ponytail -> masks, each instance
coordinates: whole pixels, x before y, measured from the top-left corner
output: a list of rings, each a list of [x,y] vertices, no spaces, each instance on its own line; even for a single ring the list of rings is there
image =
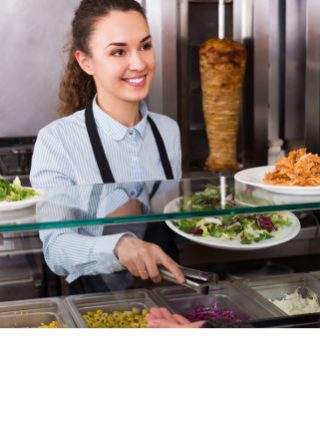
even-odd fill
[[[60,117],[66,116],[72,114],[77,111],[85,108],[93,98],[96,92],[95,84],[92,76],[84,72],[79,65],[75,57],[73,48],[70,53],[64,75],[60,83],[59,96],[60,103],[59,104],[58,113]]]

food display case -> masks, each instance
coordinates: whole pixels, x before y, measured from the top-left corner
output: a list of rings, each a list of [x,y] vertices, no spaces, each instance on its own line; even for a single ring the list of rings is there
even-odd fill
[[[165,306],[172,311],[185,316],[190,319],[196,320],[213,319],[230,319],[236,321],[247,321],[261,319],[265,319],[279,316],[279,311],[272,306],[259,299],[244,293],[230,283],[226,283],[223,285],[219,285],[215,288],[212,286],[208,295],[199,295],[189,292],[185,292],[170,288],[156,289],[154,291],[157,296],[159,304]]]
[[[11,302],[0,302],[0,328],[39,328],[43,327],[48,328],[74,328],[74,323],[65,305],[64,301],[60,298],[43,298],[41,299],[24,300]]]
[[[127,292],[117,291],[117,284],[110,293],[70,296],[69,285],[65,283],[63,295],[68,296],[66,305],[59,297],[53,305],[50,299],[35,300],[36,307],[30,302],[8,302],[1,307],[4,326],[35,326],[59,319],[60,324],[73,324],[61,318],[53,307],[60,307],[64,316],[66,307],[78,327],[85,327],[83,316],[88,311],[101,309],[107,313],[131,309],[149,309],[153,306],[167,306],[173,311],[186,314],[197,305],[209,306],[215,303],[221,309],[235,312],[239,317],[249,319],[256,324],[263,319],[265,326],[272,326],[274,320],[283,318],[286,323],[291,320],[287,314],[268,300],[307,285],[315,294],[320,294],[320,277],[310,273],[319,270],[317,259],[320,254],[320,242],[317,221],[304,223],[304,218],[313,215],[316,219],[320,203],[315,198],[287,196],[279,198],[261,197],[258,204],[238,202],[239,194],[232,173],[213,173],[211,178],[196,178],[177,181],[164,181],[157,185],[157,192],[151,201],[149,196],[156,182],[123,183],[102,185],[72,186],[61,188],[43,188],[40,198],[35,199],[34,205],[25,208],[26,218],[22,220],[24,208],[17,201],[17,210],[13,209],[2,223],[0,214],[0,231],[3,236],[15,234],[15,240],[23,240],[26,235],[39,231],[43,235],[68,232],[95,236],[115,233],[122,229],[129,230],[132,225],[144,227],[147,223],[153,223],[153,232],[157,233],[157,227],[165,223],[168,228],[175,229],[180,220],[203,220],[209,217],[214,222],[237,215],[244,217],[261,214],[266,215],[290,212],[289,218],[295,217],[292,233],[283,241],[277,236],[268,238],[268,244],[259,242],[231,245],[221,248],[214,237],[207,246],[200,240],[195,241],[184,232],[175,235],[182,265],[216,273],[221,278],[216,282],[209,284],[210,290],[208,295],[200,295],[189,288],[174,286],[169,287],[167,282],[158,287],[149,281],[136,280],[134,285],[126,284]],[[289,259],[293,256],[291,266],[294,273],[289,276],[275,277],[271,276],[248,279],[244,278],[227,280],[219,270],[220,262],[228,271],[228,265],[236,260],[248,265],[256,258],[281,262],[282,258]],[[109,215],[123,203],[132,198],[144,205],[138,214]],[[209,187],[215,195],[215,201],[198,205],[193,203],[193,194],[199,201],[199,195]],[[21,312],[30,305],[32,312],[20,318],[34,320],[21,323],[12,312]],[[303,272],[297,268],[299,258],[303,267]],[[311,318],[313,314],[303,314],[304,319]],[[49,300],[51,308],[41,305]],[[139,187],[139,191],[131,191],[135,185]],[[111,281],[117,273],[109,275]],[[289,230],[293,226],[289,220]],[[310,258],[316,259],[312,265]],[[268,191],[259,190],[267,195]],[[15,293],[15,300],[20,297]],[[240,191],[246,190],[241,186]]]
[[[66,300],[67,305],[77,326],[81,328],[89,326],[84,319],[84,316],[90,312],[102,311],[103,314],[111,315],[115,313],[118,315],[125,312],[136,312],[139,316],[144,310],[148,311],[151,307],[158,306],[156,302],[148,290],[131,290],[133,291],[120,292],[116,292],[113,294],[107,294],[103,293],[99,294],[94,294],[71,296],[67,297]],[[100,326],[99,324],[93,325],[92,328]]]
[[[310,272],[310,274],[311,276],[316,278],[320,280],[320,271],[314,271]]]
[[[320,280],[311,274],[291,274],[287,275],[274,276],[270,278],[264,277],[257,279],[248,280],[242,283],[242,287],[246,292],[246,286],[249,290],[248,294],[260,298],[266,303],[272,304],[279,309],[278,316],[282,315],[296,315],[308,313],[316,313],[320,312]]]

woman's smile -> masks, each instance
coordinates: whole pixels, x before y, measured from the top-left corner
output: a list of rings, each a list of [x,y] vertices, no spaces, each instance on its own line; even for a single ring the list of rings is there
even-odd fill
[[[142,87],[145,85],[147,78],[147,77],[145,74],[144,76],[138,77],[134,77],[125,79],[124,77],[123,81],[124,81],[128,84],[133,87]]]

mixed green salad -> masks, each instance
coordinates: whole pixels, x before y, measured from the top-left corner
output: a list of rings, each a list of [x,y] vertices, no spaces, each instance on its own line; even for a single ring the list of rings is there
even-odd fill
[[[286,212],[281,213],[259,214],[253,214],[211,217],[203,218],[196,218],[176,220],[174,224],[182,231],[189,234],[200,237],[214,237],[223,240],[234,240],[238,241],[242,244],[250,244],[255,243],[272,238],[277,235],[281,228],[292,225]]]
[[[221,188],[217,185],[207,184],[204,189],[204,190],[198,193],[194,193],[187,195],[183,196],[180,201],[180,211],[200,211],[216,209],[221,209]],[[233,194],[229,192],[226,197],[226,201],[225,208],[229,208],[235,205],[233,199]]]
[[[37,191],[31,188],[27,188],[22,186],[19,177],[17,176],[12,183],[7,182],[4,178],[0,178],[0,202],[4,201],[11,202],[19,201],[29,199],[34,197],[40,195]]]

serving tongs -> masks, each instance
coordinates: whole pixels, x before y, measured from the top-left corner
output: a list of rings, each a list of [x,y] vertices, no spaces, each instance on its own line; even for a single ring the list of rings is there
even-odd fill
[[[195,291],[200,294],[206,295],[209,294],[209,287],[208,283],[217,283],[218,279],[217,275],[211,272],[207,272],[193,269],[180,266],[180,268],[186,278],[184,283],[178,283],[178,282],[172,273],[165,269],[161,267],[159,269],[161,274],[163,278],[169,281],[189,288]],[[188,278],[194,279],[192,280]]]

